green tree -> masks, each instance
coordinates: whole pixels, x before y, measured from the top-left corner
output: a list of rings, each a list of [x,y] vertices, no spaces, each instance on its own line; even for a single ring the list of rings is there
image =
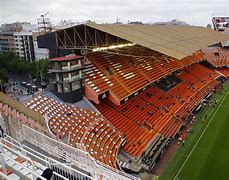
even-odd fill
[[[5,54],[0,54],[0,70],[5,69],[5,70],[7,74],[20,75],[25,75],[28,79],[32,78],[36,78],[40,80],[47,80],[48,78],[48,60],[46,59],[38,61],[29,62],[24,60],[24,59],[19,58],[19,57],[12,53],[3,53]],[[3,75],[5,73],[4,71]]]
[[[1,83],[6,83],[8,80],[8,73],[6,69],[0,69],[0,77]]]
[[[39,74],[39,78],[37,79],[44,80],[48,78],[48,60],[46,59],[42,60],[41,60],[37,62],[37,74]]]

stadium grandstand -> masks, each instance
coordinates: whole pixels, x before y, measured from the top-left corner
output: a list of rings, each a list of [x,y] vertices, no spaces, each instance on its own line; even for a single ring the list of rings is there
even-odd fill
[[[206,59],[215,67],[217,68],[220,67],[228,66],[229,64],[229,53],[228,49],[220,47],[208,47],[203,50],[205,54]]]
[[[205,48],[203,51],[207,60],[213,67],[217,68],[218,72],[219,72],[225,76],[225,77],[229,77],[229,67],[228,69],[229,63],[229,52],[228,48],[222,47],[207,47],[209,48]]]
[[[82,63],[83,85],[79,87],[84,89],[84,96],[78,103],[67,103],[50,93],[42,93],[23,102],[23,104],[16,102],[0,93],[0,110],[2,118],[6,125],[5,131],[11,134],[13,138],[7,135],[2,136],[1,143],[3,149],[6,168],[2,167],[3,176],[21,176],[21,172],[7,167],[8,159],[12,153],[16,153],[15,158],[9,159],[16,165],[22,164],[29,176],[40,177],[42,172],[47,168],[51,169],[55,176],[70,179],[138,179],[141,171],[153,173],[153,168],[158,162],[163,153],[170,144],[178,135],[189,121],[189,116],[198,113],[205,98],[213,93],[223,82],[225,77],[224,72],[215,68],[227,66],[225,64],[219,65],[221,61],[210,55],[214,48],[209,46],[229,39],[228,35],[201,27],[192,27],[149,25],[124,25],[88,23],[60,30],[55,32],[58,48],[79,51],[83,57]],[[219,59],[224,58],[221,63],[225,63],[228,56],[227,52],[221,51]],[[70,88],[72,87],[68,78],[67,82],[59,81],[65,91],[64,84],[68,83]],[[40,172],[36,171],[37,164],[43,164]],[[17,157],[23,157],[25,161],[18,162]],[[30,167],[31,158],[34,162]],[[40,153],[35,153],[33,148]],[[71,70],[71,62],[68,66]],[[70,72],[68,77],[72,78]]]
[[[217,68],[218,72],[219,72],[225,76],[225,77],[229,77],[229,68],[228,70],[229,62],[229,41],[223,41],[220,43],[218,43],[213,46],[206,48],[203,49],[206,59],[213,67]],[[212,18],[213,26],[216,31],[221,32],[225,34],[229,34],[229,17],[222,17],[218,16],[220,17],[214,17]]]

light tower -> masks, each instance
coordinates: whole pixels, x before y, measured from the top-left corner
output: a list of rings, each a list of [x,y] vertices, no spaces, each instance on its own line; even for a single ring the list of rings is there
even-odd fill
[[[50,18],[45,18],[45,15],[46,17],[49,13],[48,11],[47,13],[40,15],[40,16],[37,20],[38,25],[38,29],[39,33],[42,33],[43,34],[51,31],[52,29]]]

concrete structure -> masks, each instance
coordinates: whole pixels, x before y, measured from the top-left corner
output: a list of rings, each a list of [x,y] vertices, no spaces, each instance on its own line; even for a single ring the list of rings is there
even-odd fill
[[[51,91],[62,100],[66,102],[73,103],[78,102],[76,101],[82,100],[83,96],[83,88],[82,81],[83,75],[82,77],[83,62],[82,64],[83,56],[69,55],[67,56],[50,59],[50,69],[49,71],[51,75],[51,80],[50,78],[51,86]]]

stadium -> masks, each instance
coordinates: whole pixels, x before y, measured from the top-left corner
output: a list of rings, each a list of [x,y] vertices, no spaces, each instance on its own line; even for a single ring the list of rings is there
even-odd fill
[[[26,100],[22,103],[13,100],[1,93],[0,98],[1,125],[8,134],[4,134],[1,143],[4,161],[1,172],[5,179],[18,179],[23,178],[31,179],[37,177],[44,179],[41,174],[47,167],[53,170],[53,179],[145,179],[140,174],[145,173],[149,176],[155,177],[157,166],[161,161],[165,161],[164,157],[171,145],[181,137],[184,142],[188,127],[193,118],[206,111],[205,104],[218,94],[219,104],[207,118],[211,120],[218,117],[224,126],[224,120],[228,119],[228,113],[225,109],[219,112],[221,107],[228,107],[228,94],[224,87],[228,87],[227,79],[229,75],[229,52],[224,42],[229,40],[229,35],[202,27],[192,26],[183,26],[120,24],[98,24],[91,22],[56,31],[49,35],[55,38],[57,48],[71,52],[68,55],[50,58],[50,92],[43,92]],[[170,161],[166,173],[161,179],[186,179],[191,178],[188,163],[192,163],[192,167],[198,166],[198,154],[203,155],[204,151],[194,154],[196,145],[187,146],[188,159],[183,160],[181,155]],[[41,46],[45,46],[47,34],[40,36]],[[209,172],[205,169],[204,174],[197,174],[198,170],[194,174],[196,178],[204,177]],[[212,129],[212,134],[208,135],[209,140],[216,132]],[[180,163],[173,163],[177,158]],[[217,149],[212,153],[218,153]],[[210,164],[214,162],[212,157]],[[218,139],[223,138],[222,134]],[[220,97],[218,91],[222,93]],[[221,131],[226,133],[226,129]],[[197,143],[202,139],[198,139]]]

